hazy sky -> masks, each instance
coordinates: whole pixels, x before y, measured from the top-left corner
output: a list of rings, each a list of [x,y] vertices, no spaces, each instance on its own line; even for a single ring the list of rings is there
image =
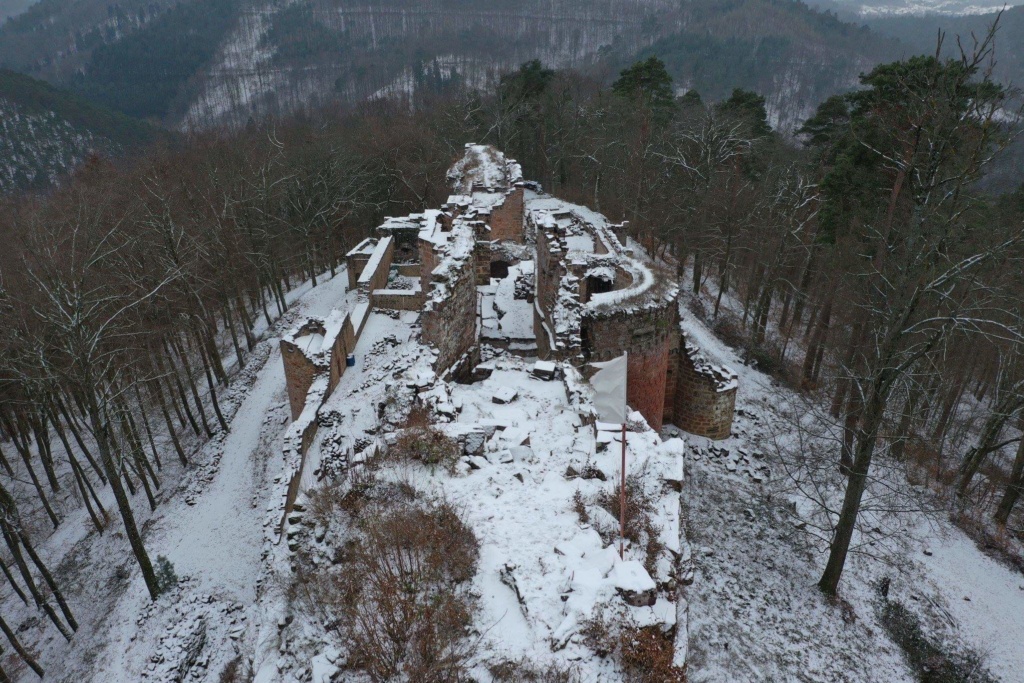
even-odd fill
[[[17,14],[23,11],[33,4],[36,0],[0,0],[0,24],[9,17]]]

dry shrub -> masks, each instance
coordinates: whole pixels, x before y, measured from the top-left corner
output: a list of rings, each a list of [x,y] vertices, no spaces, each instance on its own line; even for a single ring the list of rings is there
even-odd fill
[[[487,667],[495,683],[581,683],[580,673],[574,668],[565,668],[555,665],[550,665],[546,667],[539,667],[528,662],[524,659],[512,661],[507,660]]]
[[[312,490],[307,494],[306,513],[310,526],[330,527],[338,519],[340,514],[353,518],[359,517],[363,509],[381,500],[389,499],[397,493],[402,501],[414,500],[419,494],[415,491],[408,491],[405,487],[395,483],[378,480],[376,472],[367,466],[353,467],[349,472],[345,485],[324,484]]]
[[[912,437],[907,440],[903,450],[903,456],[905,460],[908,481],[914,485],[925,485],[929,486],[938,483],[948,487],[956,480],[957,474],[956,468],[944,467],[941,451],[927,441],[918,437]]]
[[[721,310],[719,316],[713,320],[711,326],[714,333],[728,346],[735,349],[742,349],[746,344],[746,339],[739,320],[734,316]]]
[[[472,600],[458,586],[474,576],[479,552],[479,543],[450,503],[427,507],[405,507],[372,516],[361,525],[361,536],[352,550],[344,577],[346,633],[353,664],[362,669],[375,681],[385,681],[400,677],[426,683],[464,680],[465,662],[470,653],[465,637],[472,616]]]
[[[658,558],[666,548],[660,540],[661,528],[653,522],[653,517],[655,498],[645,487],[646,473],[642,472],[627,476],[625,490],[625,537],[633,543],[645,547],[645,568],[652,577],[656,575],[656,566]],[[602,490],[597,495],[596,503],[609,512],[616,520],[620,519],[621,497],[619,483]],[[606,543],[611,543],[618,538],[619,530],[617,526],[614,530],[600,530]]]
[[[576,513],[581,524],[590,524],[590,516],[587,510],[586,502],[581,491],[578,489],[573,493],[572,503],[572,507],[575,513]]]
[[[308,609],[319,616],[326,629],[336,634],[349,653],[348,666],[364,672],[374,683],[396,680],[421,681],[425,683],[453,683],[467,680],[466,663],[473,650],[466,636],[475,603],[464,585],[475,575],[480,546],[477,540],[452,504],[445,502],[431,504],[405,499],[392,487],[382,485],[364,492],[365,501],[353,533],[331,567],[309,562],[299,565],[294,589],[295,597]]]
[[[452,472],[462,454],[462,448],[458,442],[431,424],[426,409],[416,408],[410,414],[396,441],[388,449],[388,457],[401,461],[419,461],[430,466],[439,465]]]
[[[899,602],[884,600],[879,609],[881,623],[889,635],[901,648],[908,663],[923,683],[994,683],[994,678],[989,672],[982,657],[976,652],[969,650],[958,652],[949,651],[940,643],[931,640],[925,633],[917,616]]]
[[[673,632],[662,632],[658,627],[639,627],[624,613],[609,616],[606,612],[602,611],[582,624],[581,631],[584,643],[602,657],[613,655],[622,668],[627,683],[686,683],[685,669],[673,665],[674,649]]]
[[[685,670],[673,664],[674,648],[673,639],[655,627],[633,628],[625,629],[620,637],[621,663],[627,675],[627,679],[639,683],[685,683],[686,679]]]
[[[254,678],[251,668],[245,660],[239,655],[226,664],[224,668],[218,676],[218,683],[250,683]]]

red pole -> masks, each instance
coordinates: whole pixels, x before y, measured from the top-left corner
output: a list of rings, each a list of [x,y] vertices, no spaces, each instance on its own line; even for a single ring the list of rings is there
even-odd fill
[[[626,425],[623,421],[621,434],[622,440],[622,461],[621,472],[620,495],[620,558],[624,559],[625,520],[626,494],[625,495],[626,480]]]

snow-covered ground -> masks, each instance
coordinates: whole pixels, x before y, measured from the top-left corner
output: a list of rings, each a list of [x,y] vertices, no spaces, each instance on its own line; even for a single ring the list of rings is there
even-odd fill
[[[620,435],[595,431],[594,425],[582,423],[580,412],[589,410],[589,403],[571,399],[562,379],[543,380],[531,375],[532,360],[507,356],[491,361],[492,375],[474,384],[438,384],[422,395],[442,421],[436,426],[475,454],[461,458],[452,473],[439,466],[388,460],[374,465],[373,477],[417,490],[428,499],[444,500],[458,508],[480,544],[480,561],[470,590],[480,607],[473,616],[474,648],[470,663],[477,680],[489,681],[488,667],[507,661],[526,661],[542,668],[549,666],[578,670],[584,680],[623,680],[613,660],[596,657],[584,642],[583,625],[605,607],[618,611],[637,625],[672,629],[677,622],[674,558],[680,555],[678,484],[682,477],[683,441],[674,438],[664,442],[649,428],[627,433],[628,471],[641,476],[654,502],[652,517],[660,539],[659,549],[627,545],[625,561],[619,560],[618,547],[607,539],[615,536],[619,521],[594,502],[599,492],[613,489],[621,468]],[[385,394],[379,371],[400,376],[403,359],[413,356],[406,347],[408,320],[373,313],[360,345],[369,337],[377,351],[357,355],[368,367],[352,382],[347,373],[323,409],[324,419],[341,425],[348,438],[358,439],[363,430],[379,431],[375,407]],[[259,680],[301,681],[305,671],[336,672],[336,668],[317,660],[323,652],[334,652],[333,661],[344,656],[344,643],[318,623],[317,615],[295,605],[284,608],[290,623],[282,631],[278,661],[263,664]],[[303,550],[324,566],[352,536],[345,524],[310,535],[299,533]],[[651,592],[651,605],[627,605],[619,595],[621,591]],[[326,484],[343,493],[366,478],[352,474]],[[280,573],[289,574],[292,556],[281,547],[275,564]],[[589,516],[585,522],[573,505],[578,491]],[[344,680],[363,680],[351,671]],[[643,418],[633,413],[639,429]],[[320,441],[333,440],[327,432]]]
[[[1005,682],[1024,680],[1024,576],[981,553],[971,539],[959,530],[947,527],[923,547],[919,560],[926,575],[948,601],[947,608],[950,614],[959,624],[960,632],[976,651],[984,655],[989,668]],[[926,548],[931,555],[923,555]]]
[[[1008,683],[1024,680],[1024,576],[990,559],[961,531],[939,517],[916,521],[904,532],[890,538],[865,539],[862,553],[850,556],[840,589],[843,602],[832,604],[815,588],[826,559],[826,548],[806,533],[803,511],[811,504],[793,493],[773,445],[777,436],[792,420],[784,414],[801,406],[793,393],[758,370],[744,365],[741,358],[692,315],[685,316],[684,329],[706,354],[738,371],[740,387],[732,439],[717,443],[691,437],[684,504],[696,570],[695,582],[686,593],[690,604],[690,676],[692,681],[917,681],[880,619],[880,585],[889,579],[888,600],[902,604],[918,617],[927,636],[953,653],[975,652],[994,676]]]
[[[836,5],[855,12],[865,17],[872,17],[894,15],[913,15],[936,14],[961,15],[982,14],[996,12],[1005,7],[1012,7],[1021,3],[1013,1],[1005,2],[999,0],[831,0]]]
[[[693,316],[686,315],[685,330],[707,355],[739,372],[738,412],[732,439],[720,443],[682,434],[687,443],[682,521],[665,507],[659,520],[670,535],[684,524],[693,548],[694,582],[685,589],[689,619],[689,672],[691,681],[917,681],[880,619],[880,585],[889,578],[888,600],[906,606],[920,621],[928,636],[950,652],[978,652],[993,675],[1006,683],[1022,680],[1024,657],[1024,576],[986,557],[964,533],[940,519],[916,525],[903,536],[878,541],[881,558],[853,555],[843,578],[841,602],[829,603],[815,587],[826,555],[802,529],[804,502],[796,501],[770,443],[784,426],[796,396],[742,360]],[[281,609],[271,568],[285,548],[265,543],[267,519],[282,477],[282,439],[288,415],[277,336],[302,316],[325,316],[345,298],[346,272],[317,286],[297,289],[288,319],[273,328],[232,388],[230,430],[193,455],[196,464],[176,480],[168,473],[161,504],[150,517],[138,510],[151,557],[167,556],[181,579],[179,586],[152,605],[116,524],[103,537],[86,533],[85,520],[67,522],[39,548],[55,566],[82,627],[69,645],[49,629],[36,650],[50,680],[141,681],[214,681],[237,654],[273,665],[264,681],[286,680],[277,671]],[[593,562],[604,562],[600,510],[591,508],[592,528],[580,524],[570,502],[577,488],[586,497],[609,485],[597,479],[566,478],[566,469],[593,465],[611,479],[618,469],[614,438],[589,437],[580,427],[563,383],[530,378],[528,360],[509,357],[493,361],[491,379],[471,385],[452,385],[434,398],[453,418],[441,428],[460,439],[483,426],[488,446],[452,476],[421,467],[394,475],[458,504],[481,541],[480,569],[472,587],[482,607],[473,624],[480,634],[479,674],[490,661],[521,658],[540,663],[572,663],[591,680],[621,680],[608,660],[597,659],[573,635],[575,626],[595,605],[614,598],[615,588]],[[393,373],[421,362],[407,353],[413,316],[372,314],[360,343],[360,369],[347,375],[334,409],[343,413],[351,436],[372,425]],[[646,433],[630,434],[630,462],[639,468],[646,459],[665,476],[677,452]],[[657,603],[648,619],[665,622],[676,618]],[[492,396],[507,387],[518,393],[509,403],[495,403]],[[319,656],[316,650],[296,648],[290,656]],[[24,670],[17,680],[34,680]]]
[[[257,582],[261,571],[263,511],[269,484],[280,474],[280,438],[287,413],[277,336],[300,315],[325,315],[344,294],[348,276],[344,270],[314,289],[305,284],[287,295],[293,306],[260,343],[221,401],[229,419],[230,432],[219,434],[192,456],[192,466],[183,472],[172,464],[173,456],[165,458],[162,491],[156,511],[150,514],[140,494],[133,503],[151,559],[168,557],[182,583],[152,604],[122,532],[112,501],[104,501],[114,518],[103,536],[91,533],[83,509],[70,513],[57,532],[40,544],[40,552],[58,576],[81,627],[69,644],[43,623],[45,636],[36,643],[37,656],[49,680],[109,681],[113,683],[176,680],[217,680],[221,668],[232,658],[257,595]],[[20,605],[11,594],[4,594],[5,609],[19,609]],[[189,649],[204,642],[197,662],[189,662]],[[31,671],[22,671],[18,680],[36,680]],[[265,323],[258,324],[256,332],[266,331]]]

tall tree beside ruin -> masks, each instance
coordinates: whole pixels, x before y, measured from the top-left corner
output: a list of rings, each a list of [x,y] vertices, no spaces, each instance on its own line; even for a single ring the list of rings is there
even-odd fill
[[[847,134],[881,169],[884,192],[865,191],[864,222],[845,223],[850,245],[862,256],[847,276],[860,295],[854,302],[863,339],[854,345],[849,361],[840,370],[850,382],[857,412],[852,425],[855,438],[844,499],[830,545],[829,558],[818,586],[827,594],[837,593],[890,399],[899,388],[913,379],[911,374],[921,359],[955,332],[980,334],[1002,322],[990,319],[990,290],[975,277],[985,264],[1023,239],[1020,230],[1005,234],[995,229],[986,233],[972,229],[971,212],[976,202],[970,191],[1000,140],[1000,128],[994,120],[1007,95],[982,69],[992,50],[992,34],[956,61],[924,56],[878,67],[861,79],[867,89],[852,96],[853,109]]]

